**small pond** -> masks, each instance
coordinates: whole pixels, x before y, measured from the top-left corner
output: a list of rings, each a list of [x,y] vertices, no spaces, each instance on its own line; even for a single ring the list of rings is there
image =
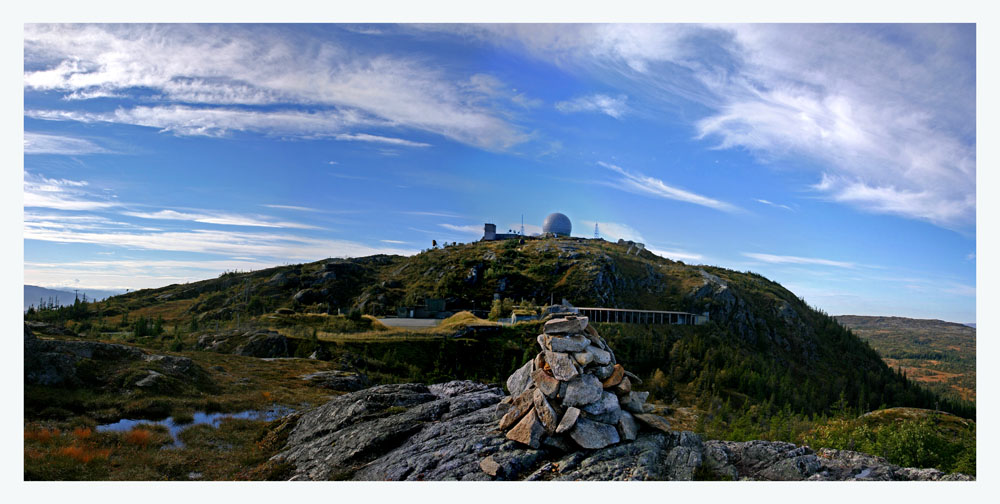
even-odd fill
[[[183,447],[183,443],[178,435],[185,429],[196,425],[207,424],[216,429],[224,419],[245,419],[261,421],[271,421],[293,412],[293,409],[281,406],[276,406],[266,410],[249,410],[233,413],[217,413],[195,412],[193,416],[193,421],[186,423],[176,423],[172,416],[162,420],[128,419],[122,419],[114,423],[98,425],[96,429],[99,432],[127,432],[137,425],[142,424],[161,425],[167,427],[174,443],[166,447],[177,448]]]

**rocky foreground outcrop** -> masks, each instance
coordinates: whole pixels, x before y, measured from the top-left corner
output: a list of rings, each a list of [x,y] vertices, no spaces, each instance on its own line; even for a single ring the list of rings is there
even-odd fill
[[[287,445],[273,460],[294,465],[291,480],[679,480],[708,479],[797,480],[970,480],[968,476],[943,473],[933,469],[900,468],[878,457],[838,450],[814,450],[788,443],[757,441],[745,442],[705,441],[691,432],[641,431],[635,439],[592,451],[543,446],[536,450],[506,438],[498,428],[498,406],[505,394],[498,387],[467,381],[455,381],[436,385],[408,384],[382,385],[339,396],[321,406],[301,414],[288,436]]]

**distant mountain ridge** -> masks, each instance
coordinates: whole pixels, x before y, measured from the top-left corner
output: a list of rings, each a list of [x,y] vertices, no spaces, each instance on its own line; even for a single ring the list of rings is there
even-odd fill
[[[60,306],[65,306],[72,305],[77,295],[73,290],[65,290],[48,288],[32,285],[24,284],[24,308],[25,312],[30,306],[39,306],[40,302],[48,303],[50,299],[56,304]],[[81,298],[85,294],[88,300],[102,300],[112,296],[125,293],[121,290],[78,289],[78,293]]]
[[[976,396],[976,328],[970,325],[936,320],[894,317],[842,315],[835,317],[838,322],[851,329],[856,335],[865,340],[878,352],[889,366],[906,372],[908,377],[944,395],[973,401]]]

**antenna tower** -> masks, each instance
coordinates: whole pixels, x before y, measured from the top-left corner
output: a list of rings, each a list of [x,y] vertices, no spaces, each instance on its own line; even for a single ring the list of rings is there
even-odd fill
[[[599,223],[595,222],[594,237],[594,239],[599,239],[600,237],[598,224]]]
[[[523,237],[525,233],[524,228],[523,215],[522,213],[521,220],[521,224],[520,233]]]

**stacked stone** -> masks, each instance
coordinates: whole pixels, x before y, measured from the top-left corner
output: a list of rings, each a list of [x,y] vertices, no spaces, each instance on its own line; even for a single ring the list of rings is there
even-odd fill
[[[665,432],[669,427],[665,419],[650,413],[652,406],[645,403],[649,392],[633,392],[632,383],[642,383],[636,376],[617,363],[613,352],[585,317],[567,314],[548,320],[537,339],[542,351],[508,378],[506,384],[511,395],[501,403],[499,429],[506,432],[507,438],[535,448],[545,445],[568,450],[572,448],[569,442],[586,449],[597,449],[636,438],[639,427],[637,420]]]

